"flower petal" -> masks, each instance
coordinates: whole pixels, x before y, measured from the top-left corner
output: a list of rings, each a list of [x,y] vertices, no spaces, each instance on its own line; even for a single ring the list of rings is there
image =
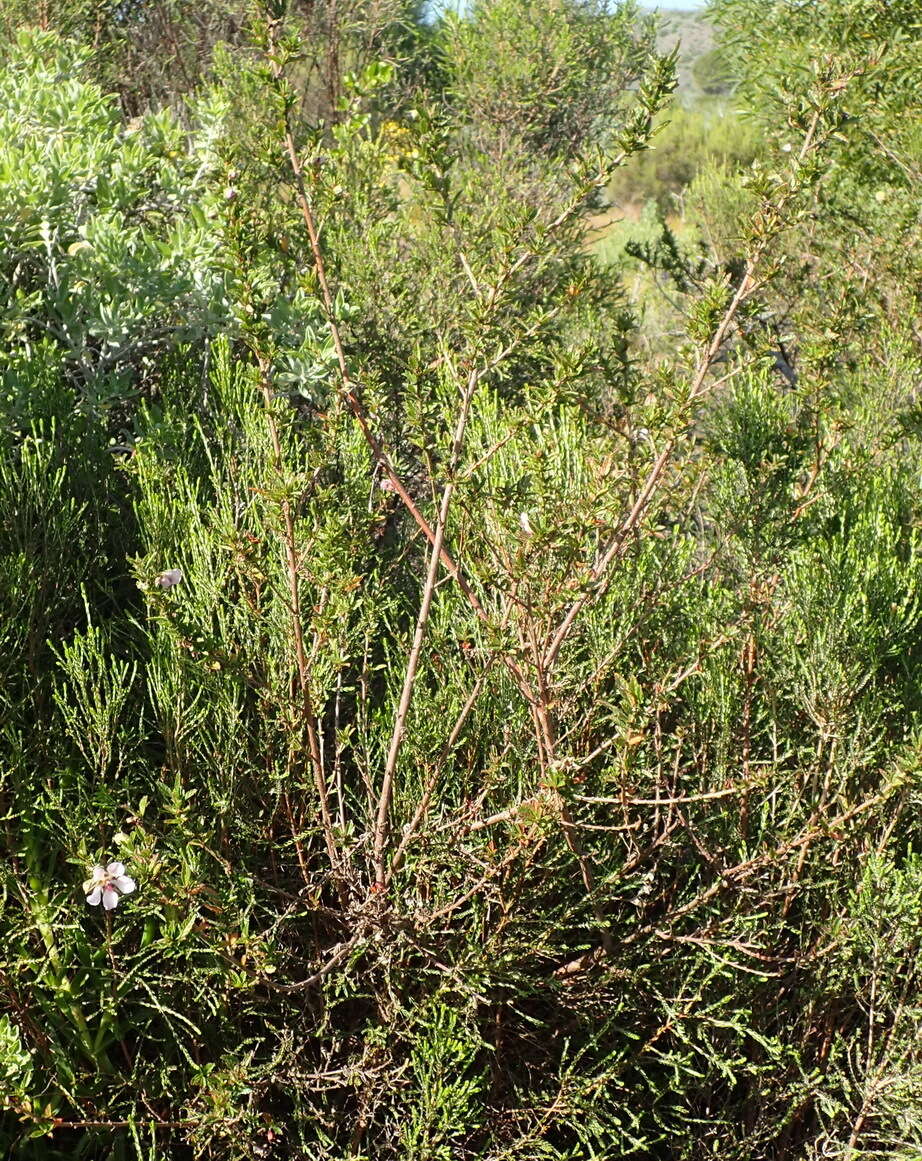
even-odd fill
[[[86,902],[92,906],[96,906],[100,903],[102,896],[102,890],[97,886],[93,891],[86,896]]]
[[[123,863],[115,861],[117,862],[111,862],[105,869],[108,876],[115,878],[124,875],[125,871],[125,867]]]
[[[115,888],[108,884],[102,891],[102,900],[104,909],[108,911],[115,909],[118,903],[119,895]]]
[[[106,876],[106,869],[100,865],[94,865],[91,870],[91,874],[94,881],[101,882],[105,880]]]
[[[125,875],[120,875],[112,881],[114,886],[123,894],[128,894],[132,892],[136,889],[136,883],[132,877]]]

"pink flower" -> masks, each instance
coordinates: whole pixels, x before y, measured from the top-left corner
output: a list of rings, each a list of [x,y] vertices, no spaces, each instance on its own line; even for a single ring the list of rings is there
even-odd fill
[[[155,585],[164,589],[168,589],[181,583],[183,579],[183,573],[178,569],[169,569],[158,575],[154,581]]]
[[[104,909],[108,911],[115,909],[121,894],[129,894],[136,889],[136,882],[125,874],[125,865],[120,862],[113,862],[104,867],[97,865],[93,867],[91,877],[83,883],[83,890],[86,896],[86,902],[90,905],[95,906],[102,902]]]

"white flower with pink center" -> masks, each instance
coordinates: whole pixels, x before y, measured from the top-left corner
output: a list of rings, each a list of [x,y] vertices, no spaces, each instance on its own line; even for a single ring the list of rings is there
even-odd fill
[[[120,862],[113,862],[104,867],[97,865],[93,867],[91,877],[84,882],[83,889],[86,896],[86,901],[89,905],[96,906],[101,902],[105,910],[110,911],[116,908],[121,895],[126,895],[136,890],[136,883],[131,877],[125,874],[125,865]]]
[[[163,589],[169,589],[179,584],[183,581],[183,574],[181,570],[176,568],[169,569],[159,574],[155,579],[154,584]]]

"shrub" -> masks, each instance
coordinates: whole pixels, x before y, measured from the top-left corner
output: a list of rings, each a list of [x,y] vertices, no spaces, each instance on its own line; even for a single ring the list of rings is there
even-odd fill
[[[722,103],[686,108],[677,104],[662,117],[658,132],[649,150],[632,158],[630,163],[617,173],[607,192],[614,203],[642,203],[654,199],[663,213],[674,211],[682,194],[704,168],[713,164],[736,168],[748,166],[759,153],[758,138],[751,124],[741,119],[736,112]]]
[[[862,322],[855,297],[837,297],[825,330],[802,336],[794,384],[778,376],[767,338],[785,257],[810,213],[840,126],[834,88],[824,88],[789,160],[750,173],[736,252],[725,263],[661,234],[646,256],[670,278],[683,329],[648,358],[615,271],[582,250],[585,219],[616,165],[643,149],[672,84],[672,61],[649,57],[640,84],[588,120],[580,61],[558,57],[579,137],[529,139],[525,121],[497,153],[495,86],[483,112],[464,95],[489,9],[439,32],[439,82],[407,104],[392,61],[335,79],[343,100],[331,123],[307,121],[294,83],[306,61],[293,25],[277,7],[254,33],[261,51],[229,56],[184,123],[156,112],[131,132],[93,84],[65,73],[72,101],[57,101],[51,59],[79,72],[82,52],[47,35],[20,40],[1,83],[14,106],[0,200],[15,209],[21,168],[45,181],[23,125],[56,162],[59,234],[39,246],[8,236],[4,390],[0,399],[0,787],[4,816],[0,1136],[19,1156],[413,1158],[763,1157],[918,1152],[918,946],[920,473],[911,452],[919,358],[905,325],[879,330],[860,358],[838,359],[838,329],[854,344]],[[97,299],[69,271],[83,260],[125,334],[117,379],[95,361],[80,375]],[[505,48],[504,68],[519,68],[515,113],[549,87],[544,61]],[[560,5],[542,22],[540,44],[566,45],[596,8]],[[100,157],[121,182],[119,199],[79,198],[82,157]],[[71,277],[83,345],[40,325],[71,307],[55,294],[61,271]],[[608,32],[623,76],[635,76],[637,46],[616,14]],[[67,254],[85,220],[109,243]],[[216,294],[213,314],[189,291],[190,270]],[[522,28],[533,8],[503,6]]]

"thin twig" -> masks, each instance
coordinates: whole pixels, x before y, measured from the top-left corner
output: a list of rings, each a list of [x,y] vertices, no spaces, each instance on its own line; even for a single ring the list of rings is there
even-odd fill
[[[319,728],[310,689],[310,677],[304,641],[300,600],[299,567],[294,516],[290,500],[285,496],[281,501],[284,552],[289,592],[290,620],[301,706],[302,721],[321,817],[321,824],[330,865],[334,875],[341,904],[347,906],[348,896],[340,875],[340,859],[335,840],[325,775],[319,740]],[[259,354],[258,358],[267,425],[273,452],[275,471],[281,476],[284,464],[278,426],[275,416],[268,360]],[[293,828],[293,822],[289,813],[289,821]]]
[[[453,728],[438,758],[413,817],[407,826],[391,860],[385,879],[385,886],[389,885],[394,875],[401,866],[407,850],[428,811],[429,805],[445,761],[457,742],[469,715],[478,699],[485,680],[495,660],[495,655],[490,655],[471,692],[458,715]]]
[[[373,843],[373,860],[376,883],[383,887],[386,880],[385,851],[389,830],[388,818],[393,791],[393,782],[414,689],[418,667],[427,628],[440,565],[440,554],[446,531],[452,497],[455,489],[455,475],[462,451],[471,405],[480,380],[480,373],[475,369],[469,373],[453,437],[447,480],[444,486],[438,513],[430,559],[412,643],[405,672],[403,685],[389,745],[377,807]]]

